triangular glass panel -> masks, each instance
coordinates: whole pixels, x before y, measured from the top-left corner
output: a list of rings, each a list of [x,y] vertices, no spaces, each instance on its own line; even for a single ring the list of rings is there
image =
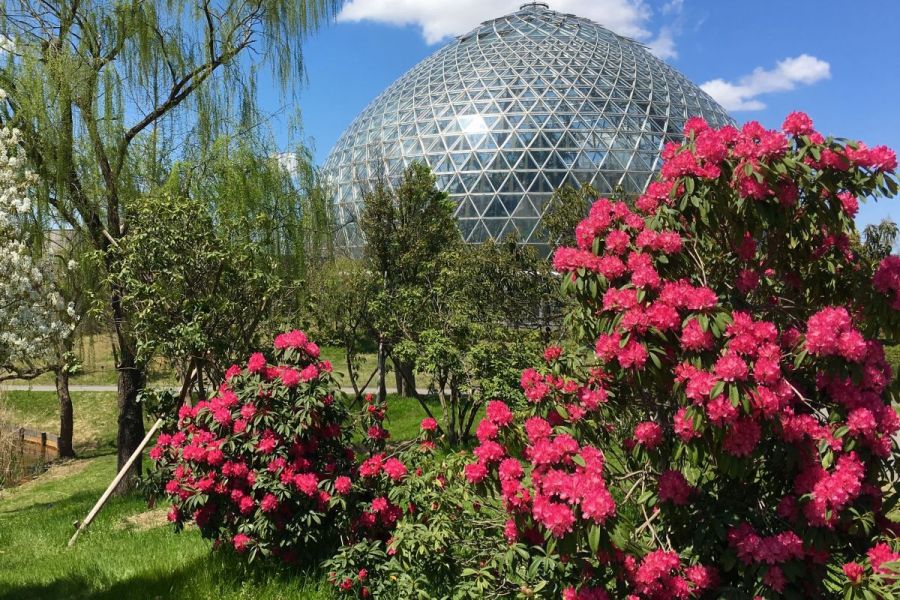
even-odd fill
[[[494,240],[498,239],[508,219],[491,218],[493,219],[486,219],[481,222],[486,226],[490,236]]]
[[[479,215],[482,215],[487,208],[493,198],[493,195],[474,195],[470,197],[470,200],[473,204]]]
[[[504,217],[508,217],[508,214],[499,199],[495,198],[491,202],[488,206],[482,216],[488,218]]]

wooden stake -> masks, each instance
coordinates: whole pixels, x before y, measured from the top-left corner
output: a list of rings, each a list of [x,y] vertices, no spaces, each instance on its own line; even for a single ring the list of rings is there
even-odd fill
[[[158,419],[148,432],[138,447],[133,453],[97,502],[93,507],[84,520],[78,527],[68,543],[68,547],[72,547],[75,543],[81,531],[88,527],[91,522],[99,512],[128,471],[137,458],[143,451],[156,432],[163,423],[163,419]]]
[[[163,419],[160,418],[155,422],[142,441],[123,466],[111,483],[80,525],[78,525],[76,530],[72,537],[69,541],[67,547],[73,547],[80,533],[89,526],[92,521],[100,511],[137,458],[141,454],[156,432],[163,425]],[[183,404],[191,387],[192,382],[197,373],[196,367],[186,377],[180,394],[181,404]]]

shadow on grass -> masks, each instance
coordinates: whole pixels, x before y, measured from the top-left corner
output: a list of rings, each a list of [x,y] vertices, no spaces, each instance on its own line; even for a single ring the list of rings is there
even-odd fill
[[[10,509],[0,505],[0,516],[6,518],[31,520],[35,527],[43,525],[41,521],[48,516],[48,511],[59,511],[50,517],[55,521],[63,514],[73,514],[86,513],[99,497],[99,493],[92,491],[83,491],[48,501],[37,501]],[[33,511],[35,515],[29,515],[28,511]],[[74,533],[74,526],[71,532]]]
[[[318,572],[295,573],[248,569],[232,556],[213,553],[186,562],[175,570],[151,569],[108,585],[98,585],[98,581],[79,574],[66,575],[47,583],[27,583],[0,590],[0,600],[55,600],[59,599],[110,600],[152,600],[174,598],[228,598],[232,597],[251,598],[302,598],[310,600],[331,600],[334,596],[325,582],[324,576]]]
[[[67,549],[66,544],[73,531],[73,522],[82,519],[100,494],[100,481],[97,468],[50,481],[0,510],[0,600],[27,599],[83,599],[252,598],[262,600],[305,598],[312,600],[329,600],[334,596],[324,577],[317,573],[287,573],[257,566],[250,570],[232,553],[211,551],[209,542],[201,538],[195,528],[176,535],[169,527],[152,525],[144,530],[126,527],[126,518],[148,511],[145,502],[140,496],[113,498],[73,549]]]

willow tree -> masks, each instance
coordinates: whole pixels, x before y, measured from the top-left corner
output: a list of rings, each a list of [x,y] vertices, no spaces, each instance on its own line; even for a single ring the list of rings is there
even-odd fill
[[[9,95],[0,110],[0,123],[10,123],[23,132],[23,142],[34,169],[48,185],[44,200],[59,225],[84,233],[110,271],[114,271],[110,250],[128,231],[128,200],[165,180],[166,167],[188,138],[203,146],[232,123],[232,117],[254,113],[256,78],[266,65],[285,91],[302,77],[302,43],[307,34],[330,18],[339,0],[168,0],[160,3],[137,0],[0,0],[0,32],[8,41],[5,63],[0,69],[0,85]],[[118,382],[118,462],[120,469],[142,439],[145,429],[137,392],[145,385],[146,366],[138,359],[132,330],[132,315],[123,307],[124,282],[112,280],[107,291],[106,303],[115,329]],[[129,488],[142,468],[137,460],[119,491]]]
[[[301,145],[295,151],[276,154],[271,153],[276,142],[261,127],[238,135],[221,134],[210,147],[195,147],[173,168],[163,189],[165,193],[191,198],[205,205],[217,229],[216,234],[239,246],[251,243],[259,249],[259,255],[275,261],[277,276],[293,284],[306,281],[311,270],[316,270],[333,255],[333,224],[330,197],[309,150]],[[296,286],[299,296],[294,300],[303,301],[304,286]]]

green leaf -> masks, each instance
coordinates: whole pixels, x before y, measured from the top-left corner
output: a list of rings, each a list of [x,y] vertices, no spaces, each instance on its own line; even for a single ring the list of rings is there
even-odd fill
[[[805,359],[806,359],[808,352],[805,348],[799,352],[795,358],[794,363],[794,369],[798,369]]]
[[[589,530],[588,539],[590,548],[592,553],[596,554],[599,548],[600,537],[601,533],[600,527],[596,525],[592,525]]]
[[[728,396],[730,401],[732,405],[736,407],[740,405],[740,395],[738,387],[731,383],[728,387]]]

